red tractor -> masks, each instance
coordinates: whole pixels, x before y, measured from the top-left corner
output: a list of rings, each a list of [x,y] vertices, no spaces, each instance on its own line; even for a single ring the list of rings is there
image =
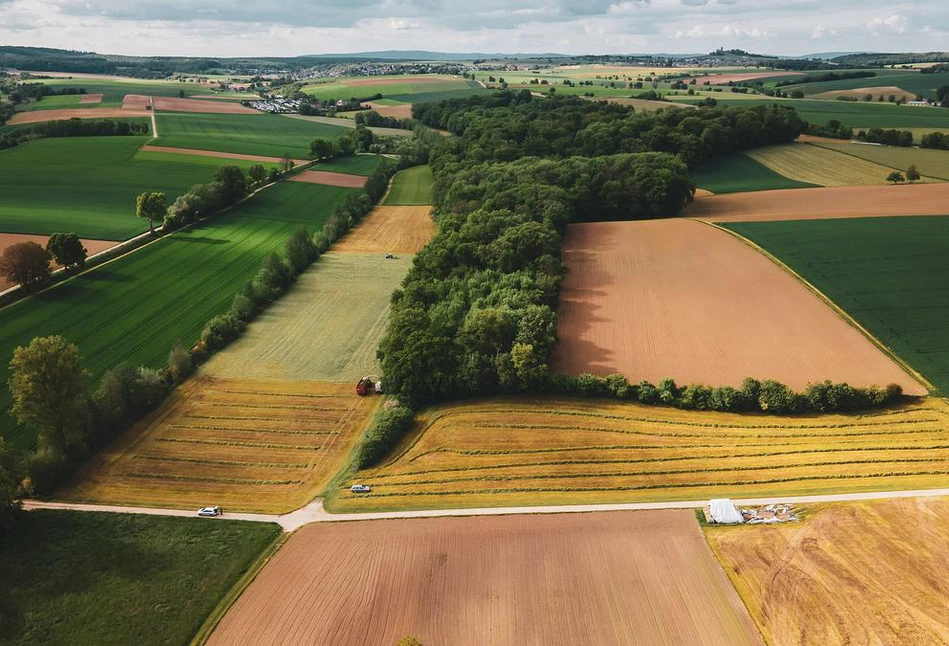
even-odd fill
[[[358,381],[356,385],[356,393],[360,396],[366,396],[375,393],[382,393],[382,385],[381,381],[377,382],[375,380],[372,376],[366,376]]]

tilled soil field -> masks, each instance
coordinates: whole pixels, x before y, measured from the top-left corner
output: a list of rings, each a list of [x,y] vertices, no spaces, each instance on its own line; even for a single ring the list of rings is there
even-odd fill
[[[707,529],[708,539],[768,642],[778,646],[840,644],[946,644],[949,633],[949,580],[944,576],[949,559],[949,499],[931,498],[827,505],[809,510],[804,522],[779,525]]]
[[[699,196],[685,211],[686,216],[712,222],[814,219],[914,215],[949,215],[949,183],[935,183],[897,186],[838,187],[764,191],[711,196]]]
[[[334,251],[343,252],[373,252],[416,253],[427,243],[434,233],[435,226],[431,216],[431,206],[378,206],[339,242],[334,247]]]
[[[760,636],[704,540],[691,511],[648,511],[641,512],[349,522],[306,526],[297,532],[268,564],[225,616],[210,639],[210,644],[392,644],[410,634],[427,644],[761,644]]]
[[[564,244],[564,258],[568,268],[559,305],[558,344],[552,364],[553,371],[570,374],[592,373],[604,376],[620,372],[633,382],[671,377],[680,384],[739,385],[745,377],[776,379],[799,390],[810,382],[828,379],[857,386],[900,384],[908,394],[925,395],[926,390],[791,274],[732,235],[702,223],[683,219],[570,225]]]
[[[363,188],[368,177],[330,171],[316,171],[303,171],[287,178],[292,181],[349,188]]]
[[[154,100],[154,106],[156,110],[165,111],[203,113],[228,114],[260,114],[257,110],[244,106],[237,102],[209,101],[197,99],[175,98],[156,96]]]
[[[10,125],[18,125],[57,120],[67,120],[72,118],[89,119],[114,118],[118,119],[130,117],[148,117],[152,113],[142,108],[75,108],[44,110],[40,110],[28,112],[18,112],[6,123]]]

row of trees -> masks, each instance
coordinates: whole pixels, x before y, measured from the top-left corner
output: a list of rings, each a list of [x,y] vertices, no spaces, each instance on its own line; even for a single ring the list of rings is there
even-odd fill
[[[24,290],[31,291],[48,283],[51,277],[52,270],[50,262],[54,260],[68,272],[80,269],[84,266],[88,252],[76,233],[54,233],[49,238],[45,248],[35,242],[29,241],[14,244],[6,247],[0,257],[0,275],[11,283],[21,285]]]
[[[401,118],[390,116],[384,116],[373,110],[357,112],[354,117],[356,125],[363,125],[371,127],[383,127],[409,130],[413,130],[415,126],[415,120],[411,118]]]
[[[330,139],[316,138],[310,144],[309,153],[310,159],[321,160],[328,160],[351,155],[357,152],[368,152],[374,141],[374,135],[368,128],[360,124],[353,129],[344,136],[337,139]]]
[[[29,140],[58,137],[109,136],[132,136],[149,134],[149,125],[144,122],[130,122],[124,121],[70,118],[66,120],[56,120],[24,126],[0,136],[0,149],[10,148]]]
[[[933,132],[922,136],[921,141],[921,147],[934,149],[949,150],[949,135],[942,132]]]
[[[217,170],[210,183],[195,185],[187,192],[179,196],[171,205],[166,207],[165,195],[161,193],[143,193],[137,197],[137,215],[149,220],[151,230],[155,221],[161,220],[167,230],[173,230],[191,223],[202,217],[211,215],[240,201],[247,195],[252,184],[262,182],[266,172],[261,164],[257,170],[251,169],[253,173],[250,181],[239,166],[223,166]],[[280,172],[273,169],[268,177],[274,180],[279,177]]]

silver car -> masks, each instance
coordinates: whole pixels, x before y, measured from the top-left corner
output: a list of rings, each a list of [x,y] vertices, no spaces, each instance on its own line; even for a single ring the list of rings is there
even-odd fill
[[[222,515],[223,511],[220,506],[206,506],[198,510],[197,515],[203,517],[214,517]]]
[[[371,492],[371,486],[364,484],[355,484],[357,485],[352,485],[350,489],[351,493],[367,493]]]

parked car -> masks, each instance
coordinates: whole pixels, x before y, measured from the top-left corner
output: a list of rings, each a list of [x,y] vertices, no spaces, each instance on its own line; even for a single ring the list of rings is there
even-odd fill
[[[203,517],[214,517],[219,516],[223,514],[223,509],[219,506],[206,506],[198,510],[197,515]]]
[[[371,486],[363,484],[355,484],[357,485],[352,485],[350,489],[352,493],[366,493],[371,492]]]

